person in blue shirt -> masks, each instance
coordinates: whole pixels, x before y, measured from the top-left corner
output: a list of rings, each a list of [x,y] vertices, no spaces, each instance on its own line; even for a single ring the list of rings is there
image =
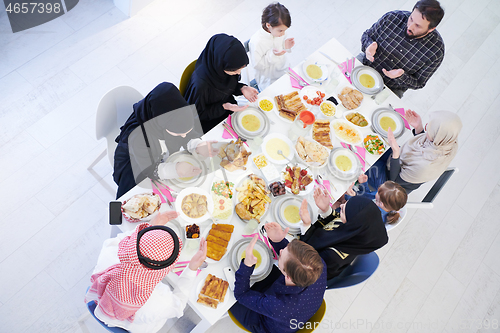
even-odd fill
[[[377,190],[371,190],[367,184],[368,176],[363,174],[358,177],[358,188],[355,192],[352,185],[349,188],[345,197],[346,200],[354,196],[360,196],[365,197],[375,202],[381,213],[383,221],[388,224],[394,224],[399,220],[400,216],[399,210],[405,206],[408,198],[406,191],[401,185],[393,181],[387,181],[380,185]]]
[[[253,248],[259,237],[255,236],[249,244],[246,250],[246,257],[242,261],[236,274],[234,294],[237,302],[230,310],[233,315],[244,327],[252,332],[278,332],[282,333],[295,332],[304,325],[314,315],[321,305],[326,287],[326,265],[317,252],[313,247],[299,240],[288,241],[285,237],[289,229],[282,230],[281,226],[275,222],[265,224],[266,230],[271,244],[279,255],[278,267],[273,265],[273,269],[268,277],[250,287],[250,277],[258,260],[253,254]]]

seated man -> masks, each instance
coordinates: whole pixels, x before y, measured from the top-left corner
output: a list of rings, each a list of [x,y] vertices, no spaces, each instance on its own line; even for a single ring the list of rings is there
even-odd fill
[[[314,315],[321,305],[326,287],[326,265],[317,252],[310,246],[299,240],[294,240],[290,243],[285,238],[289,228],[282,230],[279,224],[272,222],[265,225],[272,246],[279,255],[278,265],[279,269],[273,265],[273,269],[269,276],[261,282],[255,283],[250,289],[250,277],[254,269],[257,259],[253,254],[253,248],[258,238],[255,235],[246,250],[246,256],[236,274],[234,294],[237,302],[230,310],[234,316],[244,327],[253,332],[294,332],[301,327]]]
[[[170,211],[158,215],[152,222],[139,224],[134,230],[120,234],[116,237],[105,241],[91,279],[91,285],[85,297],[85,302],[95,301],[97,306],[94,312],[95,316],[111,327],[121,327],[130,332],[156,332],[160,330],[169,318],[181,317],[188,299],[189,291],[193,286],[197,270],[206,258],[206,241],[201,238],[200,247],[180,276],[177,286],[174,291],[160,281],[174,268],[182,248],[182,243],[173,230],[164,226],[168,221],[177,217],[178,213]]]
[[[402,11],[394,11],[387,13],[370,28],[363,33],[361,40],[363,54],[358,55],[363,64],[374,68],[382,75],[385,84],[397,95],[401,98],[406,89],[422,89],[428,80],[434,73],[440,65],[444,57],[444,43],[439,33],[435,30],[444,15],[444,11],[437,0],[420,0],[415,5],[412,12]]]

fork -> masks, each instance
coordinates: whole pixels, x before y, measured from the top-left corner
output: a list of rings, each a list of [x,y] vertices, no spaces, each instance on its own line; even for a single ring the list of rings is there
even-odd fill
[[[287,71],[287,74],[291,77],[295,79],[301,87],[305,87],[309,85],[310,84],[305,83],[301,78],[299,78],[289,71]]]
[[[152,182],[153,186],[157,189],[159,193],[164,199],[167,203],[171,209],[175,209],[174,208],[172,204],[169,200],[162,192],[156,182],[156,180],[152,180]]]

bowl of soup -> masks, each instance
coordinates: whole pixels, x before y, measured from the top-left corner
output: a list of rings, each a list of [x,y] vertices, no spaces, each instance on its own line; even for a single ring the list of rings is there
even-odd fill
[[[395,137],[399,137],[403,134],[405,129],[404,122],[400,114],[388,108],[379,108],[372,113],[371,126],[373,130],[385,138],[387,138],[388,134],[388,129],[391,128]]]
[[[286,136],[282,134],[278,133],[271,133],[264,138],[261,147],[264,154],[267,159],[272,163],[281,165],[289,163],[293,159],[294,155],[294,146],[291,140]],[[281,150],[284,157],[278,153],[278,150]]]
[[[376,94],[382,90],[384,86],[383,80],[380,74],[374,69],[370,67],[366,66],[359,66],[355,67],[351,74],[351,79],[354,86],[360,91],[365,94],[372,95]]]
[[[355,179],[360,173],[362,167],[360,161],[353,152],[346,148],[335,148],[331,153],[329,158],[328,165],[329,169],[334,176],[342,180],[348,180]]]
[[[238,129],[246,135],[252,137],[262,132],[264,128],[266,123],[265,117],[261,112],[254,108],[247,108],[246,110],[238,112],[237,117],[235,117],[237,120]]]
[[[310,60],[306,60],[303,64],[302,69],[303,73],[305,76],[309,81],[318,82],[322,82],[327,80],[328,78],[328,73],[329,73],[327,65],[314,61]]]

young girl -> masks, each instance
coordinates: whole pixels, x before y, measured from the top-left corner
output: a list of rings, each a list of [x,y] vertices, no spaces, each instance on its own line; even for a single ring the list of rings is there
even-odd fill
[[[285,32],[291,25],[291,18],[288,9],[280,3],[273,3],[264,8],[261,20],[262,28],[251,37],[249,44],[251,62],[252,66],[255,70],[255,79],[260,90],[267,88],[272,83],[284,74],[287,66],[286,55],[287,50],[289,50],[295,45],[294,38],[285,38]]]
[[[359,189],[357,192],[353,190],[351,186],[347,192],[347,195],[352,196],[358,195],[372,199],[379,208],[381,212],[383,221],[389,224],[393,224],[397,222],[400,217],[399,210],[404,207],[407,201],[407,194],[404,188],[395,182],[391,181],[387,181],[380,185],[377,191],[370,191],[366,183],[369,178],[363,174],[358,177]]]

